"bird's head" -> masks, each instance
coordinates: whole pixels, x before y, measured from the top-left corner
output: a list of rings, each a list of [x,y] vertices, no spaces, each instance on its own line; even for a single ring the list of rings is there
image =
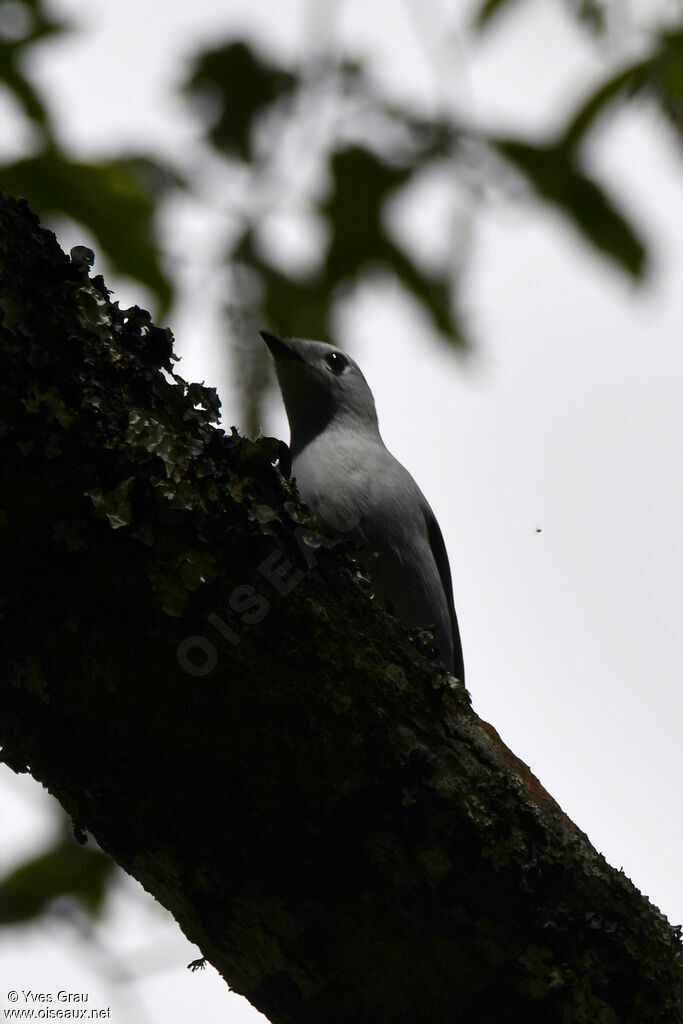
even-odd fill
[[[369,432],[374,436],[378,435],[377,415],[372,393],[360,369],[353,359],[336,347],[322,342],[303,339],[284,339],[263,330],[261,335],[274,358],[278,380],[291,430],[293,451],[299,450],[327,427],[351,428],[360,432]]]

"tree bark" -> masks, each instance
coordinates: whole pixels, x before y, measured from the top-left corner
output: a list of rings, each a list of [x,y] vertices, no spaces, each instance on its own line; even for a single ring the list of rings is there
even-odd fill
[[[160,901],[233,987],[277,1024],[398,1024],[507,1021],[666,1024],[683,1020],[680,935],[620,871],[612,870],[491,727],[473,714],[466,692],[433,661],[424,634],[412,635],[374,606],[348,552],[319,544],[275,462],[274,442],[254,442],[215,427],[215,394],[171,375],[171,338],[139,310],[119,311],[100,278],[90,279],[83,250],[69,260],[24,204],[0,198],[1,600],[0,736],[4,760],[16,770],[29,769],[106,852]]]

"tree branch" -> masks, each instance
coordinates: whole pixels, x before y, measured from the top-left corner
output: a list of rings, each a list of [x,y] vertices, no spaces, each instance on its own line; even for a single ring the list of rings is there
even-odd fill
[[[679,935],[621,873],[610,868],[529,772],[470,708],[467,695],[396,622],[373,607],[346,552],[312,545],[296,499],[274,464],[277,448],[216,429],[214,392],[171,376],[171,340],[139,310],[123,311],[111,303],[101,278],[89,279],[82,249],[70,262],[23,204],[0,198],[2,545],[3,657],[0,680],[0,734],[4,759],[17,770],[27,767],[116,861],[167,907],[229,983],[278,1024],[349,1022],[628,1022],[669,1024],[682,1018],[683,996]]]

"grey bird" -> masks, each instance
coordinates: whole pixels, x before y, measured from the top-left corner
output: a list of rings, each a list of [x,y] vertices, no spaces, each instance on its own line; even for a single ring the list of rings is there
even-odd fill
[[[444,541],[434,513],[412,476],[390,453],[381,439],[373,394],[356,362],[341,350],[323,342],[301,339],[282,339],[267,331],[260,332],[273,357],[291,432],[292,471],[301,497],[322,523],[338,533],[346,533],[359,543],[358,559],[372,581],[375,598],[408,627],[433,628],[443,665],[464,683],[463,657],[453,598],[450,568]]]

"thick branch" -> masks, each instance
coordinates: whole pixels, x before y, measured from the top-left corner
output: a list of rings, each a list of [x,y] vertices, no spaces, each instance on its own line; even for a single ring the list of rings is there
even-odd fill
[[[611,869],[492,730],[473,714],[466,695],[393,620],[374,609],[346,554],[308,544],[292,494],[273,462],[274,448],[221,432],[211,424],[212,392],[170,378],[170,341],[140,313],[111,306],[101,280],[89,281],[84,264],[69,262],[24,206],[3,199],[0,209],[2,530],[3,644],[0,689],[0,735],[5,760],[17,769],[27,766],[112,856],[164,904],[232,986],[281,1024],[485,1021],[671,1023],[682,1016],[680,946],[677,933],[621,873]]]

